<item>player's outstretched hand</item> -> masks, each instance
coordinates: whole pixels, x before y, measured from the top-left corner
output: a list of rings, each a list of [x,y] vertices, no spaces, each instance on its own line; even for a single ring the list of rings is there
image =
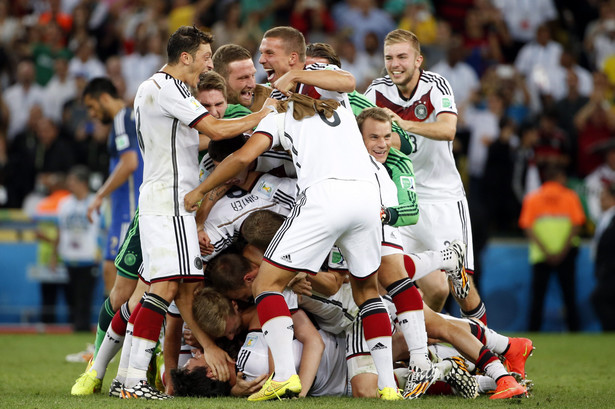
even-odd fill
[[[212,347],[208,348],[205,348],[204,353],[205,358],[211,369],[213,374],[214,378],[220,381],[225,382],[230,379],[229,367],[228,363],[234,363],[234,361],[225,351],[218,347]]]
[[[184,198],[184,204],[186,211],[191,212],[195,211],[199,208],[199,203],[203,198],[204,194],[200,192],[197,188],[188,193]]]

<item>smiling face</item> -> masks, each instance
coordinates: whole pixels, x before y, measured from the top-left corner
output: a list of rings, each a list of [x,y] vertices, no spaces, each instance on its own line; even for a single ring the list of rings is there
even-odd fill
[[[385,67],[387,72],[394,84],[398,86],[402,91],[413,86],[418,81],[419,71],[423,58],[415,48],[408,42],[402,42],[385,45],[384,50]]]
[[[245,59],[247,60],[235,61],[228,64],[228,68],[227,89],[229,102],[233,104],[240,104],[248,108],[252,104],[253,92],[256,85],[255,78],[256,69],[252,60],[250,59]]]
[[[226,100],[222,92],[216,89],[212,89],[208,90],[199,91],[197,95],[197,99],[207,110],[211,115],[218,119],[224,118],[224,114],[228,105]]]
[[[282,38],[274,37],[267,37],[262,39],[259,49],[261,55],[259,62],[263,67],[267,74],[267,80],[271,83],[273,83],[283,75],[290,71],[291,67],[291,60],[294,54],[287,52]]]
[[[364,143],[369,154],[373,156],[379,163],[384,163],[387,159],[392,142],[391,135],[391,124],[388,122],[381,121],[371,118],[366,118],[362,125],[362,134]]]

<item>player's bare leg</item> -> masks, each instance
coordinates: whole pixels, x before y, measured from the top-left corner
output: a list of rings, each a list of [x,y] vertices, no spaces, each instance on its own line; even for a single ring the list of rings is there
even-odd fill
[[[416,280],[417,286],[421,289],[423,300],[433,311],[440,312],[444,306],[450,292],[448,280],[444,271],[438,269],[430,273],[424,277]]]
[[[114,284],[117,275],[117,271],[113,260],[105,260],[103,263],[103,273],[104,293],[105,295],[110,294]]]

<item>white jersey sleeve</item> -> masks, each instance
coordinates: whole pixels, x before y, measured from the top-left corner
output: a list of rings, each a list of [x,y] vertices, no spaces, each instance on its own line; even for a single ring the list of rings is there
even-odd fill
[[[267,201],[273,202],[277,203],[290,210],[294,206],[296,195],[296,179],[292,178],[282,178],[269,174],[264,174],[259,177],[251,191],[251,193]]]

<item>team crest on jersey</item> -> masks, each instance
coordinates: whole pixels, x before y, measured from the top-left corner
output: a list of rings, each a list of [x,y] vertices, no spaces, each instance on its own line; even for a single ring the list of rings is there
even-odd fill
[[[420,120],[426,119],[428,115],[428,111],[426,106],[422,102],[415,106],[414,111],[415,116]]]
[[[414,177],[410,176],[402,176],[401,175],[400,180],[401,185],[404,190],[414,191],[415,189],[415,182]]]
[[[189,101],[193,106],[195,110],[195,111],[203,108],[202,107],[202,106],[192,95],[189,99]]]
[[[244,343],[243,347],[247,348],[251,348],[255,346],[258,340],[258,337],[255,335],[248,335]]]
[[[136,256],[132,253],[127,253],[124,257],[123,262],[128,266],[133,266],[136,262]]]
[[[261,181],[257,190],[259,192],[265,197],[269,199],[272,197],[273,193],[273,187],[269,185],[266,181]]]
[[[130,143],[129,142],[129,138],[127,134],[123,134],[121,135],[116,137],[115,140],[116,150],[121,151],[129,147]]]
[[[202,270],[203,266],[203,262],[200,256],[196,256],[194,260],[194,264],[197,269]]]

